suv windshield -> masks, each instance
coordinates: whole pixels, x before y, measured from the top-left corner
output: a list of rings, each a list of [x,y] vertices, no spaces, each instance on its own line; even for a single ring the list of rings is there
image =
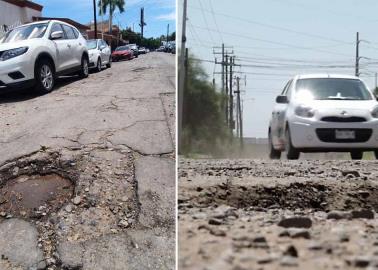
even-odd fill
[[[327,100],[371,100],[372,97],[369,91],[361,81],[356,79],[328,78],[312,78],[308,79],[299,79],[296,84],[296,98],[299,99]]]
[[[97,40],[88,40],[87,43],[87,48],[90,49],[96,49],[97,47]]]
[[[30,39],[43,37],[44,34],[49,24],[45,23],[40,23],[42,24],[35,24],[18,27],[12,30],[7,33],[2,41],[2,43],[8,43],[13,42]]]

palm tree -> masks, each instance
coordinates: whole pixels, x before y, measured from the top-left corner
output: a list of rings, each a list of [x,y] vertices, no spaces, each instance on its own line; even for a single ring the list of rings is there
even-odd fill
[[[122,13],[125,11],[125,1],[123,0],[99,0],[98,5],[101,10],[103,14],[107,14],[106,13],[109,8],[109,33],[112,34],[112,27],[113,15],[117,7],[121,14]],[[101,5],[102,3],[102,7]]]

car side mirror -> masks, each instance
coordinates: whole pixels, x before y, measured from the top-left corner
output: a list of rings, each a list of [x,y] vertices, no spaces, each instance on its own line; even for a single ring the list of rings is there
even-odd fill
[[[51,40],[55,40],[63,38],[63,31],[55,31],[51,33],[50,38]]]
[[[102,45],[101,47],[100,45],[100,50],[102,50],[106,48],[106,46]]]
[[[276,97],[276,103],[285,104],[289,103],[289,101],[287,97],[288,96],[282,95],[280,95]]]

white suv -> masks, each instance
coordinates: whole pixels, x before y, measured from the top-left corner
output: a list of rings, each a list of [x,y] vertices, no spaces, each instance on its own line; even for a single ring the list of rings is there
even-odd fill
[[[88,53],[86,46],[86,41],[76,28],[66,23],[54,20],[48,21],[41,21],[20,26],[8,32],[0,42],[0,92],[2,88],[14,88],[34,86],[39,92],[46,93],[52,91],[54,86],[56,77],[60,75],[78,74],[83,78],[88,76],[88,64],[89,60]]]
[[[374,151],[378,159],[378,103],[373,95],[358,77],[341,75],[301,75],[294,78],[288,82],[281,94],[277,97],[269,127],[269,147],[271,158],[280,158],[282,151],[286,151],[287,159],[298,159],[301,152],[350,152],[352,159],[361,159],[364,151]]]

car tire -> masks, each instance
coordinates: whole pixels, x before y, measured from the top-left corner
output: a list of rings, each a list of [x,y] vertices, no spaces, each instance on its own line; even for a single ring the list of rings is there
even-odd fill
[[[363,152],[361,151],[351,151],[350,153],[352,161],[353,160],[361,160],[363,156]]]
[[[97,72],[101,72],[102,68],[102,63],[101,58],[98,58],[97,62],[96,69]]]
[[[300,154],[300,153],[293,145],[291,140],[291,136],[289,128],[286,129],[285,137],[286,141],[285,148],[287,159],[291,160],[295,160],[299,158]]]
[[[85,56],[83,56],[81,62],[81,69],[79,73],[79,76],[82,78],[87,78],[89,74],[89,68],[88,64],[89,62],[87,57]]]
[[[107,68],[111,68],[112,63],[112,59],[110,56],[108,62],[106,65]]]
[[[269,151],[269,158],[272,159],[280,159],[281,155],[281,151],[274,149],[274,148],[272,140],[271,134],[270,130],[268,135]]]
[[[35,66],[35,77],[36,83],[35,88],[36,92],[40,93],[41,94],[45,94],[50,92],[53,90],[55,83],[55,72],[54,67],[51,61],[46,59],[41,59],[43,60],[38,61]]]

